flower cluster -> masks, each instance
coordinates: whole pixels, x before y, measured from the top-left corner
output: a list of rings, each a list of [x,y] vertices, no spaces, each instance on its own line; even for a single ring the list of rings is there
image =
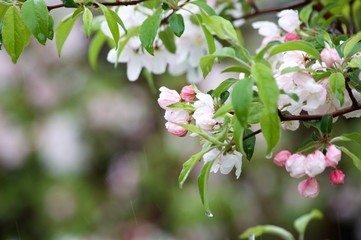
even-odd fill
[[[315,177],[316,176],[324,172],[327,167],[335,168],[341,159],[341,151],[334,145],[329,145],[326,151],[325,155],[319,150],[309,154],[306,156],[302,154],[297,153],[293,154],[286,150],[282,150],[276,154],[273,160],[275,164],[281,167],[285,167],[286,171],[294,178],[300,178],[306,175],[308,178],[300,182],[298,186],[298,190],[301,195],[306,198],[312,198],[316,197],[319,193],[319,185]],[[344,180],[344,174],[341,170],[335,169],[331,171],[330,180],[332,184],[343,184]]]

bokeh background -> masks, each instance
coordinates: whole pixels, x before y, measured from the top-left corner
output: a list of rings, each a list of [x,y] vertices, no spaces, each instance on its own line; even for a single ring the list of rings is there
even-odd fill
[[[103,48],[97,71],[91,69],[87,61],[88,42],[79,23],[72,32],[64,47],[62,56],[59,60],[53,41],[44,47],[35,42],[31,43],[15,66],[3,50],[0,54],[0,239],[11,240],[15,239],[94,240],[160,240],[167,239],[201,240],[234,239],[248,227],[260,224],[275,224],[295,232],[292,223],[295,218],[316,208],[324,212],[324,219],[312,222],[308,229],[305,239],[361,239],[361,189],[360,172],[353,167],[351,160],[344,156],[339,167],[347,174],[344,186],[331,186],[326,172],[320,179],[321,191],[317,199],[303,199],[297,192],[298,181],[289,177],[287,173],[273,164],[270,159],[266,159],[263,139],[259,136],[256,152],[251,162],[244,160],[242,176],[237,181],[233,175],[210,174],[209,196],[214,218],[205,216],[197,190],[197,176],[200,166],[193,170],[183,189],[179,189],[177,180],[184,161],[201,148],[196,138],[179,138],[168,134],[164,127],[163,110],[157,105],[158,89],[162,85],[179,90],[186,84],[185,77],[154,76],[154,89],[144,78],[132,83],[127,80],[124,65],[119,65],[117,69],[105,61],[108,48]],[[292,150],[312,133],[307,129],[303,128],[296,132],[283,132],[283,137],[278,149],[286,148]],[[334,133],[361,131],[359,119],[347,120],[339,118]],[[227,76],[219,74],[220,66],[198,86],[206,92]],[[255,50],[260,40],[248,23],[242,26],[247,46]],[[351,147],[358,156],[361,150],[351,143]],[[257,19],[275,19],[273,14],[263,16]],[[53,12],[63,17],[63,12],[57,10]],[[265,235],[262,239],[277,239]]]

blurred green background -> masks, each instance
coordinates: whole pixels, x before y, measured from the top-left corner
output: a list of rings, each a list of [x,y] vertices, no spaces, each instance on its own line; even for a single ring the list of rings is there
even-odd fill
[[[124,64],[116,69],[105,61],[107,49],[103,49],[97,71],[90,69],[87,59],[87,41],[79,24],[72,32],[66,43],[61,60],[57,56],[53,42],[44,47],[33,42],[20,59],[17,65],[13,65],[3,50],[0,54],[0,239],[36,239],[73,240],[83,239],[106,240],[120,239],[129,240],[195,239],[199,240],[234,239],[248,227],[260,224],[272,224],[281,226],[293,232],[292,222],[295,218],[318,207],[325,215],[324,220],[312,222],[304,239],[361,239],[361,184],[359,172],[353,167],[350,159],[344,156],[339,168],[347,174],[344,186],[331,186],[326,172],[319,179],[321,191],[317,199],[303,199],[297,192],[297,181],[265,158],[264,142],[259,136],[255,155],[251,162],[244,160],[242,176],[237,181],[233,175],[210,174],[209,196],[214,218],[208,218],[205,214],[197,191],[197,176],[200,166],[194,169],[184,188],[179,190],[177,180],[184,161],[199,150],[200,145],[196,138],[178,138],[167,133],[164,127],[163,111],[157,104],[158,92],[153,92],[144,78],[132,83],[126,79]],[[286,148],[292,151],[312,133],[307,129],[301,129],[296,132],[285,132],[277,150]],[[155,76],[155,89],[163,85],[178,90],[186,84],[185,77]],[[339,118],[334,133],[360,131],[361,127],[358,119],[346,120]],[[254,49],[261,41],[247,23],[242,27],[247,45]],[[215,86],[216,82],[227,78],[217,73],[217,67],[215,72],[199,86],[206,91]],[[350,144],[355,153],[361,154],[361,150]],[[265,235],[262,239],[277,239]],[[272,18],[271,14],[262,18]]]

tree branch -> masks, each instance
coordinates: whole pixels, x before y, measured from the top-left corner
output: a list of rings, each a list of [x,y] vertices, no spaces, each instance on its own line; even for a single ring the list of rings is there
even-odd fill
[[[358,102],[352,92],[352,90],[349,85],[349,83],[350,79],[348,78],[346,78],[345,85],[347,91],[352,102],[352,105],[356,107],[358,106]]]
[[[145,1],[146,0],[133,0],[131,1],[125,1],[107,2],[101,2],[100,4],[107,6],[119,6],[124,5],[122,6],[134,5],[138,4]],[[50,11],[56,9],[65,7],[64,4],[60,4],[56,5],[48,6],[48,11]],[[93,7],[98,7],[98,4],[97,6],[94,2]]]

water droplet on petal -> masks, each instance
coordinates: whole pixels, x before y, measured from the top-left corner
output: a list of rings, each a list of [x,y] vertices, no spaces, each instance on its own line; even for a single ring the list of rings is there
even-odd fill
[[[265,157],[267,159],[271,159],[273,157],[273,153],[272,152],[268,153]]]
[[[213,214],[211,212],[207,211],[205,213],[207,217],[213,217]]]

